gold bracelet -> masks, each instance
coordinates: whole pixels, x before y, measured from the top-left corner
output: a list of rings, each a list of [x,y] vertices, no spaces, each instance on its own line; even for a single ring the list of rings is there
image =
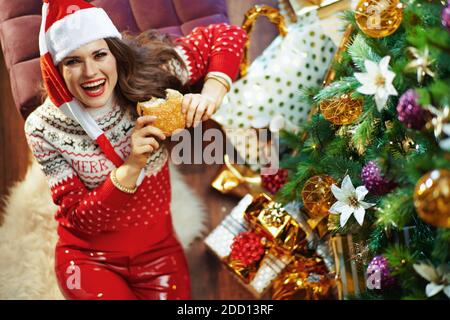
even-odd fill
[[[228,81],[224,78],[218,75],[214,75],[216,74],[212,75],[209,75],[208,78],[210,77],[222,83],[225,87],[227,91],[228,92],[229,92],[231,88],[230,89],[230,85]]]
[[[204,81],[206,82],[208,79],[212,79],[217,81],[223,85],[226,89],[227,92],[229,92],[231,88],[227,81],[225,79],[215,75],[209,75],[207,76],[206,76]]]
[[[117,168],[114,168],[111,173],[110,176],[112,182],[115,187],[121,191],[127,193],[132,194],[136,192],[137,188],[137,186],[133,187],[135,188],[130,188],[126,187],[119,183],[118,178],[117,180],[116,174]]]
[[[223,80],[227,85],[228,88],[230,86],[230,82],[223,76],[219,74],[215,73],[208,73],[206,77],[211,77]]]

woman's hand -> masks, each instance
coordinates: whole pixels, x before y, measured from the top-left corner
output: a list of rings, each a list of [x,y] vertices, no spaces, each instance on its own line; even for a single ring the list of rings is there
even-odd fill
[[[140,170],[145,167],[149,156],[160,147],[160,145],[157,139],[163,140],[167,139],[163,132],[159,129],[151,125],[157,118],[153,116],[142,116],[137,119],[136,123],[131,135],[131,152],[129,156],[126,161],[128,165]]]
[[[224,97],[227,92],[226,88],[219,82],[209,78],[204,84],[201,94],[186,94],[183,99],[182,108],[183,113],[186,114],[186,125],[189,129],[192,125],[196,126],[199,122],[209,120],[214,113],[221,104]]]

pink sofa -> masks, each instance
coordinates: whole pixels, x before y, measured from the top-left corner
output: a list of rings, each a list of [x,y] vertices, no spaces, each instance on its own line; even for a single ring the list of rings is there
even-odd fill
[[[39,61],[38,36],[41,19],[41,0],[0,0],[0,37],[6,68],[9,74],[12,93],[16,107],[24,118],[40,104],[40,87],[41,79]],[[104,8],[120,31],[128,30],[132,33],[138,33],[150,29],[157,29],[162,32],[178,36],[189,33],[196,26],[228,21],[226,4],[226,0],[93,0],[87,0],[97,6]]]

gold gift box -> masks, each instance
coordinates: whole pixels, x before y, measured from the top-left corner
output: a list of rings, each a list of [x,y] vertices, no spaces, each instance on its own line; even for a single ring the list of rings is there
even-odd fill
[[[206,245],[224,264],[249,291],[257,298],[261,298],[268,290],[275,279],[293,259],[293,251],[306,243],[306,234],[292,216],[264,193],[254,198],[250,195],[245,196],[238,205],[211,233],[205,240]],[[260,260],[246,267],[241,263],[230,258],[232,238],[245,231],[254,231],[263,237],[264,241],[265,251]],[[254,200],[249,204],[249,198]]]
[[[260,194],[248,208],[245,212],[245,217],[254,228],[261,234],[267,237],[268,239],[287,252],[291,252],[295,250],[300,246],[306,246],[307,239],[307,235],[296,220],[278,203],[274,202],[267,194]]]
[[[338,295],[339,299],[345,299],[351,296],[357,296],[361,294],[365,291],[367,278],[366,271],[364,267],[368,262],[368,250],[364,241],[355,240],[352,234],[332,236],[329,241],[329,244],[333,253],[335,262],[335,267],[336,283],[338,290]]]
[[[328,277],[328,270],[322,258],[315,254],[309,257],[301,256],[296,256],[294,260],[289,264],[278,278],[274,281],[272,297],[275,300],[316,300],[331,299],[335,298],[335,280]]]

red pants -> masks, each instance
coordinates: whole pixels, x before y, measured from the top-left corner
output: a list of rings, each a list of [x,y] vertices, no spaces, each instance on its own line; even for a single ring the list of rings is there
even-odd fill
[[[55,270],[60,289],[67,299],[157,299],[190,299],[190,284],[188,268],[184,253],[177,239],[173,233],[163,240],[140,252],[122,251],[98,251],[86,249],[80,247],[59,242],[56,248],[55,261]]]

